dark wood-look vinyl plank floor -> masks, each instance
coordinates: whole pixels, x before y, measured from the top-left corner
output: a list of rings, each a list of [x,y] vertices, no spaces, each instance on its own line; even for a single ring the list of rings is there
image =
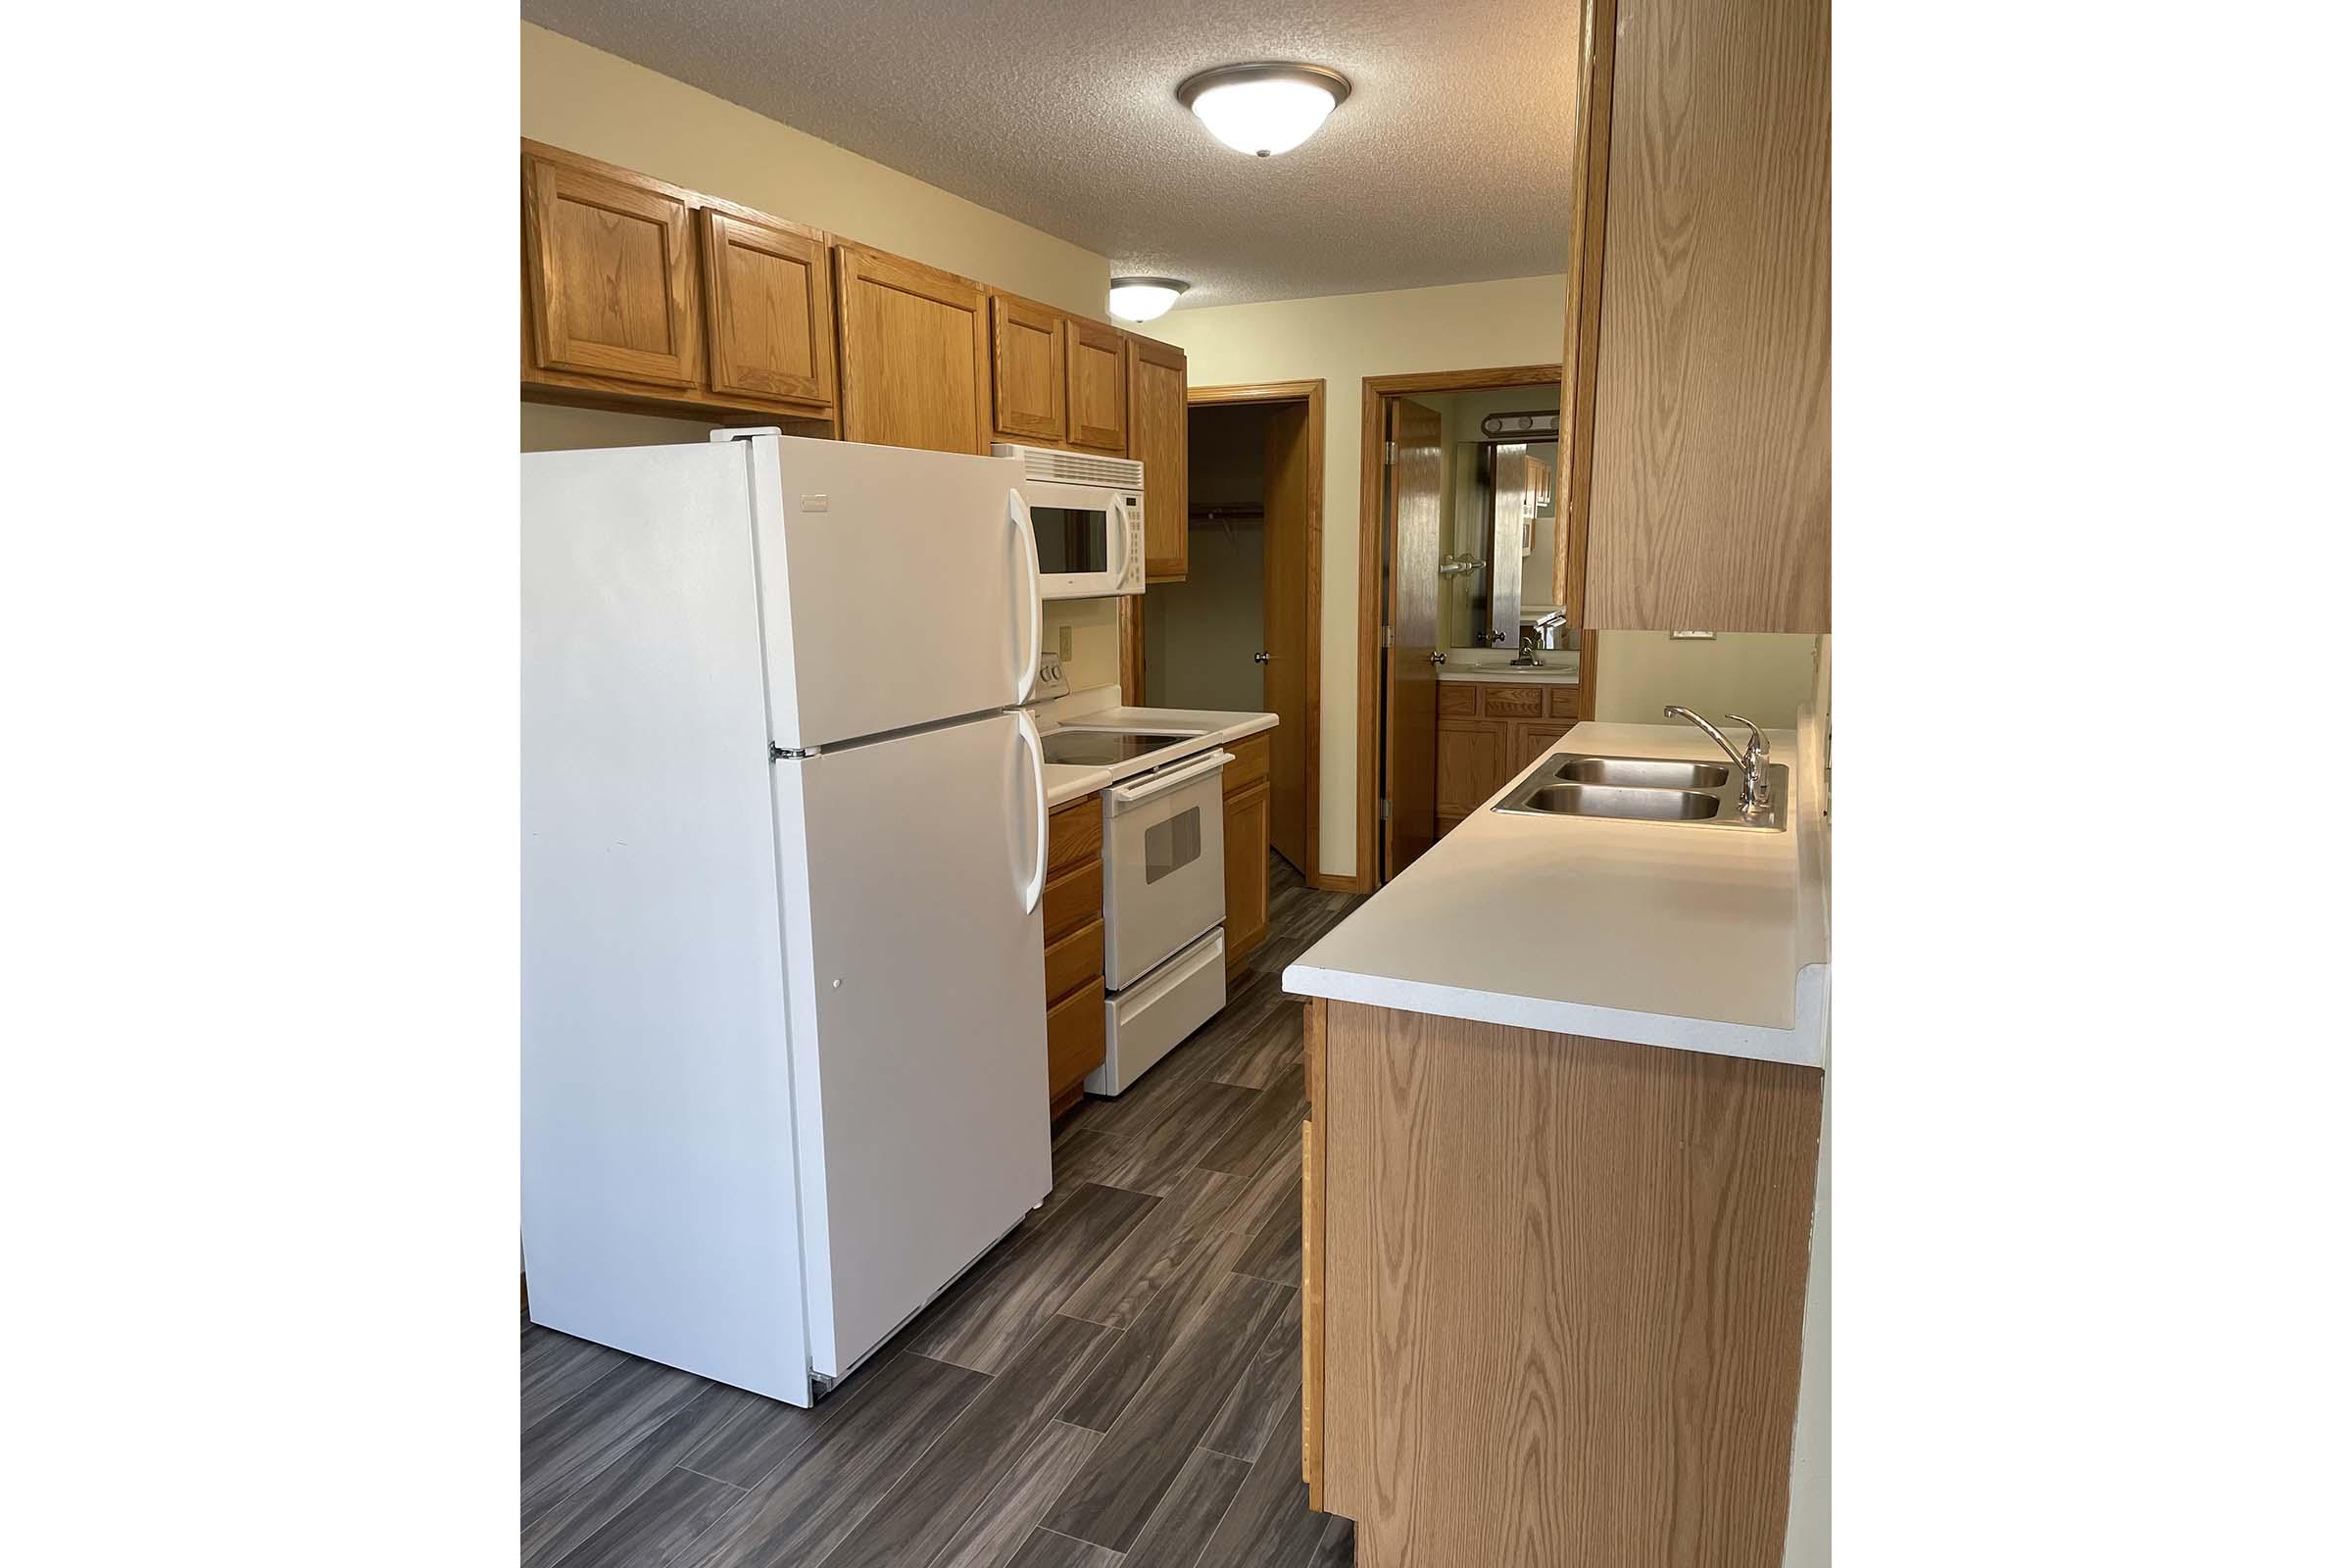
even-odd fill
[[[1229,1005],[1117,1100],[1086,1100],[1054,1130],[1054,1190],[1037,1212],[812,1410],[800,1410],[535,1326],[521,1341],[523,1568],[1330,1568],[1353,1561],[1351,1526],[1306,1509],[1299,1476],[1298,1121],[1303,1105],[1300,1005],[1280,993],[1280,971],[1361,900],[1315,891],[1274,858],[1267,941],[1229,984]]]

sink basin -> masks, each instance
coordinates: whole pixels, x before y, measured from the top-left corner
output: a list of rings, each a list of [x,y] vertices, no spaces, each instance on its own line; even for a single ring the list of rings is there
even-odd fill
[[[1542,786],[1517,803],[1518,808],[1551,814],[1592,816],[1660,821],[1694,821],[1716,817],[1724,806],[1715,794],[1687,790],[1560,783]]]
[[[1624,786],[1651,789],[1714,790],[1731,781],[1728,767],[1713,764],[1659,760],[1579,757],[1558,766],[1555,778],[1579,784]]]
[[[1780,831],[1787,828],[1789,793],[1788,767],[1770,763],[1765,769],[1772,805],[1751,818],[1741,812],[1740,802],[1744,780],[1741,770],[1714,762],[1565,753],[1539,767],[1492,808],[1499,812],[1527,815],[1596,817],[1635,821],[1690,824],[1711,830]]]

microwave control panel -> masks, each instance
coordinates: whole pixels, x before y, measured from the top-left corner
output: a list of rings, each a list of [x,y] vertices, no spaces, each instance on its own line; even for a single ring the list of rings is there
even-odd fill
[[[1146,538],[1145,498],[1142,492],[1123,492],[1121,498],[1126,508],[1127,535],[1123,570],[1116,591],[1121,594],[1139,594],[1145,591],[1146,564]]]

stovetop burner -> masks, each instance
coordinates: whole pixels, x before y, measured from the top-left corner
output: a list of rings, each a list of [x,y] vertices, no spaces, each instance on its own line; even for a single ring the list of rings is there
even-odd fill
[[[1155,751],[1196,738],[1187,734],[1064,729],[1046,734],[1043,738],[1046,761],[1081,765],[1104,765],[1131,760]]]

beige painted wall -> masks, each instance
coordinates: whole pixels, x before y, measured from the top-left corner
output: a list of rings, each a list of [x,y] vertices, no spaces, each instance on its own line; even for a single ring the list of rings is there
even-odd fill
[[[1602,722],[1661,723],[1664,706],[1685,705],[1718,722],[1725,711],[1738,711],[1767,727],[1793,728],[1799,707],[1815,698],[1817,637],[1809,634],[1721,633],[1712,641],[1673,641],[1669,632],[1600,632],[1596,662],[1595,719]]]
[[[520,36],[521,135],[800,221],[1068,310],[1100,318],[1106,308],[1109,268],[1105,258],[701,90],[525,22]]]
[[[1319,855],[1323,873],[1354,874],[1355,817],[1357,542],[1362,378],[1373,375],[1559,362],[1565,317],[1564,277],[1552,276],[1171,312],[1154,323],[1153,335],[1187,349],[1189,384],[1200,386],[1323,377],[1326,381],[1322,662],[1322,717]]]

